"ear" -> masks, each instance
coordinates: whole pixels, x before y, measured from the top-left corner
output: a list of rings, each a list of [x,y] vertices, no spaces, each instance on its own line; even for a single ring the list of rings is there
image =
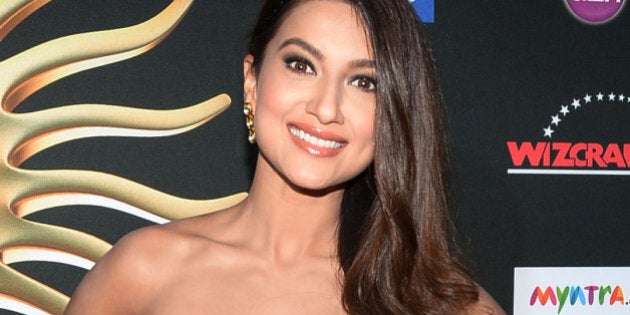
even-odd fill
[[[257,77],[253,66],[254,62],[254,57],[250,54],[245,56],[243,63],[244,83],[244,101],[250,103],[253,109],[255,109],[256,103],[256,91]]]

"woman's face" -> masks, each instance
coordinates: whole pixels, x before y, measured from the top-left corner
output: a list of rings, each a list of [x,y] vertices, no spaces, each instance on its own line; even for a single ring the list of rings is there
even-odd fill
[[[251,68],[252,56],[247,56],[245,60],[245,99],[253,104],[255,115],[256,136],[262,158],[258,163],[266,163],[294,185],[311,190],[320,190],[343,183],[356,176],[370,164],[373,158],[375,106],[376,100],[375,63],[360,18],[353,11],[350,5],[341,1],[320,0],[303,2],[289,12],[274,38],[268,43],[258,76]]]

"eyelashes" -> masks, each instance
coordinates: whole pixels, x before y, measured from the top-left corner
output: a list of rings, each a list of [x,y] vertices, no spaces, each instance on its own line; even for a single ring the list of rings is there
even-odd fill
[[[292,55],[284,58],[284,62],[287,68],[292,71],[301,74],[315,75],[317,74],[314,67],[310,61],[306,58],[296,55]]]
[[[313,76],[317,75],[317,71],[312,62],[308,59],[302,56],[298,55],[289,55],[285,57],[284,56],[283,61],[287,69],[297,74],[304,75],[309,75]],[[359,74],[359,75],[352,76],[348,82],[348,84],[361,90],[367,92],[375,92],[376,90],[377,82],[375,77],[368,75]]]
[[[367,92],[375,92],[376,90],[376,79],[373,79],[375,78],[368,76],[360,75],[352,78],[350,82],[351,85],[356,87]]]

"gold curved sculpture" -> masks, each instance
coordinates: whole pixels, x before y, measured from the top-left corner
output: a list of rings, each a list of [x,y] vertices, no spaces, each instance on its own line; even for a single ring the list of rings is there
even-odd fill
[[[242,193],[213,200],[193,200],[176,197],[116,176],[100,172],[77,170],[30,170],[19,168],[23,162],[44,149],[75,139],[102,136],[149,137],[167,136],[188,131],[205,123],[226,109],[230,102],[228,95],[220,95],[201,103],[180,109],[160,111],[109,105],[89,104],[70,105],[27,113],[13,113],[14,109],[28,96],[57,80],[78,72],[130,58],[151,49],[169,34],[190,7],[192,0],[176,0],[152,19],[131,27],[72,35],[49,41],[0,62],[0,249],[0,308],[32,314],[61,314],[69,300],[67,296],[11,268],[9,264],[25,261],[53,261],[90,269],[93,263],[111,248],[110,244],[94,236],[72,229],[29,221],[23,218],[28,214],[54,207],[70,205],[96,205],[119,210],[157,223],[219,210],[238,202],[246,196]],[[0,2],[0,41],[17,24],[50,0],[14,0]]]

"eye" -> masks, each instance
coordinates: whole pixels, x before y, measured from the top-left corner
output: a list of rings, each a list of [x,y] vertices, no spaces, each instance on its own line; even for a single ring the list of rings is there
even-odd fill
[[[367,92],[374,92],[376,88],[376,80],[367,76],[357,76],[359,77],[354,77],[350,82],[351,85],[356,87]]]
[[[305,58],[298,56],[291,56],[284,59],[286,65],[291,71],[302,74],[307,74],[312,75],[316,74],[314,68],[309,60]]]

